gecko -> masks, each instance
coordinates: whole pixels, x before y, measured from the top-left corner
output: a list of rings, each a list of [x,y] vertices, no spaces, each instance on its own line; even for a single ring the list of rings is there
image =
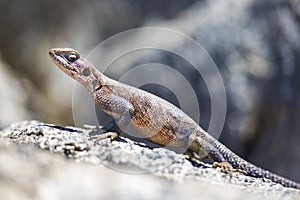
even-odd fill
[[[240,157],[201,128],[199,124],[197,123],[180,109],[169,102],[151,93],[117,81],[106,76],[101,72],[90,62],[86,59],[80,56],[79,52],[71,48],[53,48],[49,50],[49,55],[51,59],[61,70],[84,86],[88,91],[93,99],[95,104],[102,110],[114,118],[116,124],[120,127],[129,127],[142,137],[151,142],[158,145],[174,148],[186,148],[188,152],[193,152],[198,155],[201,155],[200,158],[207,157],[214,163],[213,166],[220,167],[225,171],[235,170],[243,173],[248,176],[259,178],[263,178],[290,188],[300,189],[300,184],[256,166]],[[119,135],[109,135],[103,135],[112,139]]]

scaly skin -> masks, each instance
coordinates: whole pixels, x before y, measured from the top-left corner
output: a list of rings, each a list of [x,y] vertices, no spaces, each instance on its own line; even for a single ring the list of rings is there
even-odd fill
[[[201,156],[206,156],[214,162],[223,163],[229,163],[235,170],[243,172],[249,176],[269,179],[284,186],[300,189],[300,184],[279,176],[256,166],[246,161],[238,156],[206,132],[186,114],[174,105],[150,93],[116,81],[107,77],[100,72],[88,61],[80,56],[78,52],[70,48],[56,48],[50,50],[49,54],[54,63],[63,71],[68,75],[82,84],[88,91],[94,100],[96,105],[100,107],[105,112],[114,117],[119,127],[128,127],[137,134],[154,143],[176,149],[187,149],[192,152],[194,152]]]

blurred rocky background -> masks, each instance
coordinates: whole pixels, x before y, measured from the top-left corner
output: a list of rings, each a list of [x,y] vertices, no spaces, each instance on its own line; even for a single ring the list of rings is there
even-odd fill
[[[229,0],[225,2],[220,0],[200,1],[191,0],[181,1],[160,1],[148,0],[140,1],[128,0],[96,1],[42,0],[38,1],[2,0],[0,4],[1,17],[0,22],[1,29],[0,34],[0,128],[4,128],[14,121],[33,119],[64,125],[73,125],[72,102],[73,81],[55,67],[48,57],[48,50],[53,47],[72,47],[86,55],[100,42],[125,30],[146,26],[157,26],[174,29],[190,36],[202,45],[213,59],[222,74],[227,96],[227,114],[224,128],[220,140],[232,150],[251,162],[299,182],[300,178],[300,122],[300,92],[300,4],[298,0],[273,0],[257,1],[251,0],[239,1]],[[158,51],[147,56],[138,55],[133,59],[125,60],[121,63],[128,69],[138,63],[159,62],[175,68],[189,64],[171,54]],[[199,99],[201,112],[200,124],[207,130],[211,114],[210,97],[201,77],[196,79],[193,73],[185,74],[195,87]],[[170,47],[189,52],[184,42],[170,39]],[[107,54],[135,40],[134,36],[125,41],[120,41],[114,46],[107,49]]]

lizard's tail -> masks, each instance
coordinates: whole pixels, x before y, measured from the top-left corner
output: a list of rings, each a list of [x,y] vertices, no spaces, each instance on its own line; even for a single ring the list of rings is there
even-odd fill
[[[300,184],[298,183],[270,172],[269,171],[256,166],[255,165],[248,162],[241,158],[230,150],[225,146],[217,141],[215,141],[213,146],[215,146],[222,155],[226,162],[230,163],[231,164],[233,168],[242,170],[243,171],[249,176],[259,178],[265,178],[270,180],[276,183],[278,183],[286,187],[292,187],[290,188],[300,189]]]
[[[197,145],[200,149],[196,150],[195,152],[199,152],[201,154],[208,156],[212,161],[217,162],[226,162],[231,164],[234,169],[238,169],[242,171],[247,175],[252,177],[268,179],[276,183],[278,183],[286,187],[292,187],[290,188],[300,189],[300,184],[286,178],[280,176],[268,171],[254,165],[248,162],[240,157],[234,153],[224,145],[219,142],[209,135],[208,134],[198,133],[194,141]]]

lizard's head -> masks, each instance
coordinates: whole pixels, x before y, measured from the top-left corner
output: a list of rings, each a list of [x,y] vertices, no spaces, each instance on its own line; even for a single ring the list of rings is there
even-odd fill
[[[73,74],[80,73],[79,67],[73,64],[76,61],[80,58],[80,54],[75,50],[70,48],[54,48],[50,50],[49,51],[49,55],[53,62],[62,70],[66,73],[71,76],[73,76]]]
[[[85,59],[80,57],[80,53],[75,50],[70,48],[54,48],[50,50],[49,51],[49,55],[53,62],[63,71],[74,79],[78,81],[91,92],[93,92],[99,88],[101,87],[102,77],[103,76],[92,64]]]

